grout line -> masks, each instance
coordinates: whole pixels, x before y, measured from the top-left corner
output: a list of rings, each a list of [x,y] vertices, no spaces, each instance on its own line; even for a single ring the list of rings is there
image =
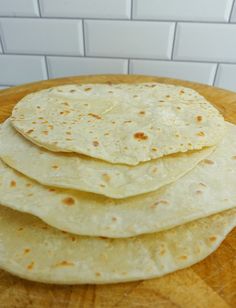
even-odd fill
[[[130,64],[130,58],[128,58],[128,65],[127,70],[127,74],[130,74],[130,66],[131,62]]]
[[[172,47],[171,60],[173,60],[175,45],[176,36],[177,28],[177,23],[178,25],[177,21],[175,24],[174,33]]]
[[[85,39],[85,26],[84,19],[82,19],[82,28],[83,42],[83,52],[84,56],[86,56],[86,52]]]
[[[217,63],[217,68],[216,66],[215,75],[212,83],[213,87],[215,84],[218,71],[219,67],[219,63]]]
[[[105,59],[124,60],[128,58],[128,57],[105,56],[95,56],[86,55],[86,57],[79,55],[64,55],[46,54],[48,55],[43,54],[39,54],[33,53],[35,54],[23,53],[12,53],[8,52],[7,54],[4,54],[6,56],[30,56],[34,57],[42,56],[40,57],[47,56],[53,57],[68,58],[80,58],[87,59],[85,58],[92,59]],[[141,61],[147,61],[168,62],[179,62],[188,63],[209,64],[214,64],[218,63],[218,60],[213,61],[203,60],[183,60],[175,59],[172,61],[171,59],[155,58],[143,58],[129,57],[129,59]],[[225,64],[229,64],[236,65],[236,61],[234,62],[221,60],[223,61],[219,61],[220,63]],[[0,57],[3,54],[0,53]]]
[[[1,52],[0,55],[5,54],[3,46],[3,42],[1,36],[1,32],[0,35],[0,46],[2,50],[2,54]]]
[[[236,0],[233,0],[232,6],[230,12],[228,22],[230,22],[230,20],[231,20],[234,7],[235,4],[236,6],[235,1]]]
[[[157,19],[134,19],[130,20],[126,18],[115,18],[117,17],[111,18],[101,17],[101,18],[81,17],[82,16],[74,17],[63,17],[57,16],[59,17],[52,16],[50,17],[44,16],[39,19],[45,20],[49,19],[56,20],[78,20],[82,19],[90,21],[96,20],[94,21],[130,21],[151,22],[165,22],[170,23],[179,22],[183,23],[204,24],[224,24],[229,25],[228,21],[201,21],[195,20],[197,21],[189,20],[177,20]],[[37,18],[32,16],[0,16],[1,19],[30,19],[37,20]],[[229,24],[235,24],[236,22],[232,22]]]
[[[49,78],[49,71],[47,58],[48,57],[44,56],[45,65],[47,77],[48,80]]]
[[[37,0],[39,13],[39,17],[41,18],[42,16],[41,9],[40,0]]]
[[[131,5],[130,10],[130,20],[133,20],[133,0],[131,0],[130,5]]]

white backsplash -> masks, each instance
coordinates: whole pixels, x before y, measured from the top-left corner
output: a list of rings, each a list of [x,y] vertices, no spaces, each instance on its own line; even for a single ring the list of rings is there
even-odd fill
[[[204,83],[236,91],[236,1],[230,0],[0,0],[0,89],[10,86],[39,80],[76,75],[115,73],[122,74],[144,74],[171,77]]]

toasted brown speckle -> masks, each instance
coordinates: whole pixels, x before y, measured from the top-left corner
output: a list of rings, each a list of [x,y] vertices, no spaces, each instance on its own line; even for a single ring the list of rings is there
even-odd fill
[[[24,254],[28,254],[30,251],[29,247],[28,249],[27,247],[25,250],[24,248]]]
[[[143,133],[145,132],[137,132],[134,134],[134,138],[140,141],[141,140],[147,140],[148,138],[148,136]]]
[[[97,147],[98,145],[99,147],[99,142],[97,141],[93,141],[93,146]]]
[[[108,183],[109,182],[111,178],[110,177],[107,173],[103,173],[105,174],[102,174],[102,177],[104,181]]]
[[[98,115],[93,113],[89,113],[88,115],[93,117],[97,119],[101,119],[101,116]]]
[[[207,159],[205,159],[201,161],[205,164],[212,165],[214,164],[214,161]]]
[[[16,181],[12,180],[10,183],[10,187],[16,187]]]
[[[27,265],[27,269],[29,270],[32,270],[34,266],[34,264],[36,263],[32,262],[31,263]]]
[[[196,135],[201,137],[206,135],[205,134],[205,133],[201,131],[196,134]]]
[[[202,116],[197,116],[196,119],[197,122],[201,122],[202,120]]]
[[[68,197],[62,200],[62,201],[65,205],[70,206],[74,205],[75,204],[75,200],[71,197]]]
[[[212,236],[208,238],[210,239],[209,240],[212,242],[216,241],[217,237],[216,236]]]
[[[60,167],[57,165],[53,165],[52,168],[54,169],[58,169]]]

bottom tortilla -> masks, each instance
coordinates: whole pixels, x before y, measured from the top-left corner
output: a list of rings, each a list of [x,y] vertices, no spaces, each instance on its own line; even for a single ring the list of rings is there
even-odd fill
[[[190,266],[202,260],[215,251],[226,236],[236,225],[236,208],[177,227],[171,230],[124,239],[112,239],[97,237],[78,236],[52,228],[35,217],[0,206],[0,267],[5,270],[20,277],[39,282],[62,284],[97,284],[133,281],[158,277]]]

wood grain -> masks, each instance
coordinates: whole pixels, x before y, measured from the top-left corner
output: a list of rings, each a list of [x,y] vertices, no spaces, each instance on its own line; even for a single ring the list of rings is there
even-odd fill
[[[71,308],[78,307],[82,308],[93,307],[141,308],[176,307],[192,307],[207,308],[236,307],[236,230],[234,230],[228,236],[217,251],[203,261],[191,267],[158,279],[120,284],[95,286],[91,285],[77,286],[60,286],[35,283],[20,279],[0,270],[0,308],[16,307],[23,308],[32,307]],[[228,121],[236,124],[236,93],[200,84],[165,78],[141,76],[111,75],[85,76],[58,79],[29,84],[0,91],[0,122],[6,119],[11,113],[12,108],[18,100],[27,94],[46,88],[57,85],[75,83],[83,83],[110,82],[115,83],[124,82],[128,83],[154,81],[190,87],[196,90],[216,106]]]

